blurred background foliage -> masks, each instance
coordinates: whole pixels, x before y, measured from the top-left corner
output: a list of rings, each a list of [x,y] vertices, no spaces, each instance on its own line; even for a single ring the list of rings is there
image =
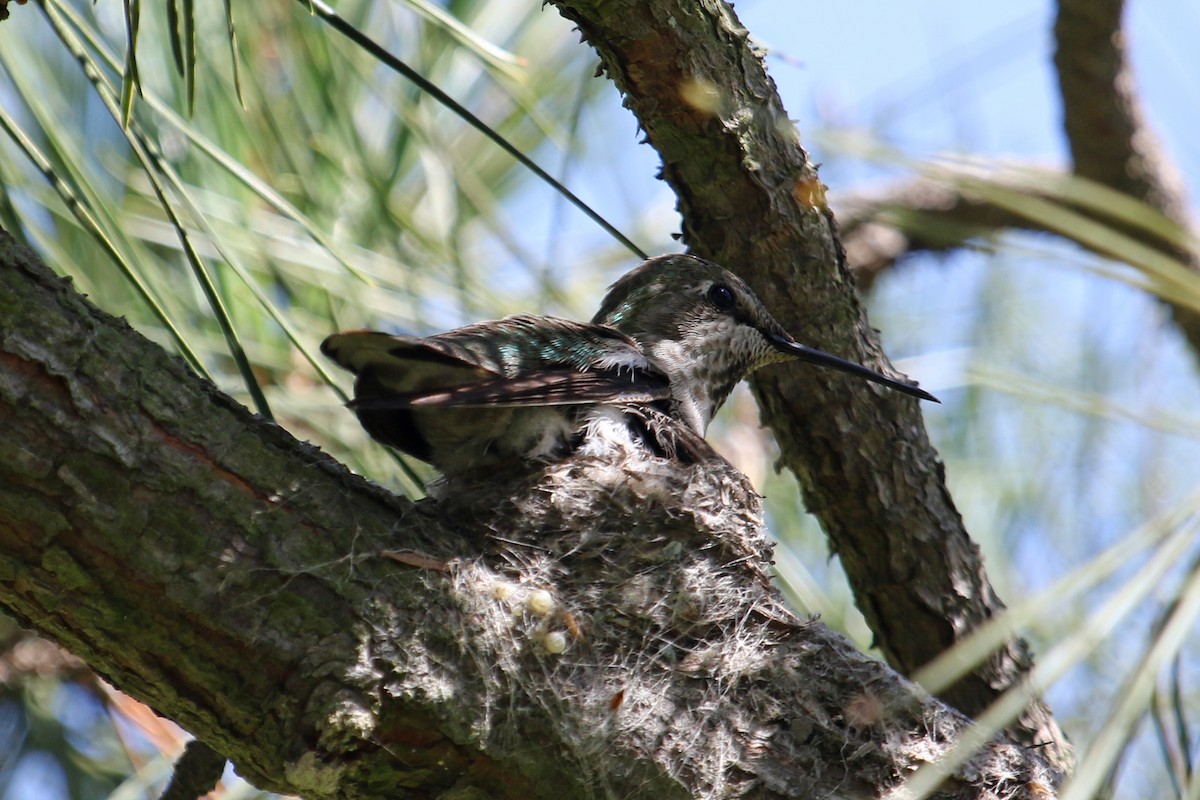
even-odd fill
[[[425,333],[521,310],[588,318],[608,282],[638,259],[448,108],[335,31],[302,2],[237,4],[171,2],[175,19],[154,4],[44,0],[11,8],[0,38],[0,226],[31,245],[97,303],[181,356],[231,394],[385,486],[416,496],[428,471],[373,446],[341,404],[349,382],[320,359],[315,346],[335,329],[365,327]],[[1088,235],[1082,223],[1067,219],[1059,236],[1009,232],[975,238],[951,253],[910,257],[873,283],[870,314],[895,362],[945,401],[925,413],[958,506],[987,555],[989,574],[1039,654],[1064,658],[1047,696],[1092,773],[1110,779],[1115,797],[1200,797],[1194,775],[1198,664],[1192,635],[1177,636],[1165,654],[1153,648],[1194,581],[1198,414],[1193,356],[1152,295],[1200,306],[1193,282],[1158,277],[1135,247],[1140,232],[1189,236],[1148,210],[1132,228],[1109,219],[1106,258],[1076,244]],[[579,194],[648,253],[678,249],[673,198],[654,178],[656,160],[608,83],[594,78],[597,61],[561,17],[527,0],[339,2],[339,17],[383,45]],[[66,655],[0,621],[0,798],[156,798],[186,735],[104,685]],[[784,96],[832,191],[832,203],[911,174],[959,187],[986,156],[987,175],[974,191],[1022,209],[1021,171],[998,163],[987,138],[988,121],[968,104],[945,103],[939,86],[958,98],[1025,59],[1046,59],[1044,42],[1018,51],[1004,32],[964,46],[973,70],[948,57],[930,65],[898,96],[881,94],[857,114],[838,107],[835,86]],[[796,604],[870,648],[871,638],[820,532],[805,513],[792,477],[773,470],[774,453],[748,391],[738,390],[709,436],[766,494],[782,585]],[[776,77],[809,70],[796,61],[829,55],[768,22],[780,3],[739,4],[750,32],[768,37]],[[1035,101],[1017,124],[1055,129],[1057,118]],[[129,61],[127,7],[136,13],[136,64]],[[258,794],[228,774],[221,797]],[[924,114],[953,133],[935,137]],[[1194,619],[1175,617],[1175,626],[1194,634]],[[829,54],[830,70],[851,69]]]

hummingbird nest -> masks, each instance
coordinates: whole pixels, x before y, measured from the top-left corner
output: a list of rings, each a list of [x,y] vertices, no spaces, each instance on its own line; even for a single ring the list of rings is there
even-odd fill
[[[438,607],[399,610],[380,598],[376,625],[362,640],[361,686],[375,701],[346,703],[324,736],[346,727],[395,749],[399,763],[416,763],[420,749],[405,750],[415,709],[434,709],[429,725],[458,745],[484,753],[456,777],[448,757],[413,774],[416,784],[442,786],[446,797],[508,796],[607,797],[875,797],[880,787],[897,786],[913,769],[942,755],[968,724],[965,718],[923,694],[816,621],[800,619],[784,605],[768,576],[772,546],[763,532],[760,498],[738,471],[714,453],[690,466],[634,448],[598,446],[522,476],[446,486],[440,499],[418,505],[464,537],[433,544],[444,564],[421,572],[427,589],[444,599]],[[946,797],[1022,797],[1049,780],[1019,747],[996,743],[956,773]]]

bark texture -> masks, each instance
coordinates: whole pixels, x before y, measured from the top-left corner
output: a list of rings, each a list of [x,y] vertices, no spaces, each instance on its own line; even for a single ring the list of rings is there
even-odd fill
[[[563,461],[526,476],[414,504],[389,496],[230,400],[127,326],[92,307],[5,235],[0,235],[0,549],[0,606],[23,622],[64,644],[114,684],[188,728],[258,786],[309,798],[878,797],[895,788],[915,768],[938,758],[964,732],[967,720],[815,622],[794,619],[770,586],[757,497],[735,470],[718,458],[692,469],[632,452]],[[938,798],[1050,797],[1053,774],[1032,749],[996,740],[949,777]]]
[[[677,194],[689,248],[743,275],[788,330],[806,343],[887,372],[889,368],[849,274],[824,189],[747,34],[728,5],[716,0],[552,0],[591,43],[663,161],[662,175]],[[766,423],[773,429],[782,451],[781,462],[797,475],[809,510],[816,515],[846,569],[856,599],[890,664],[909,673],[950,647],[1003,608],[986,577],[979,550],[968,535],[944,482],[943,466],[928,439],[916,401],[823,371],[779,367],[759,371],[751,381]],[[975,672],[941,694],[946,701],[968,714],[977,714],[1026,674],[1032,663],[1025,643],[1015,639]],[[1011,732],[1021,743],[1041,746],[1064,770],[1071,761],[1069,749],[1045,706],[1032,707]]]

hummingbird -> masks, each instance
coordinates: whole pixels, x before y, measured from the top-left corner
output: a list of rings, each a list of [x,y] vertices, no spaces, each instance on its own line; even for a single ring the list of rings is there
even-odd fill
[[[768,364],[796,360],[845,372],[921,399],[940,402],[917,386],[799,343],[783,329],[743,280],[715,263],[689,255],[672,254],[649,259],[617,280],[610,288],[590,323],[554,317],[519,314],[422,337],[353,330],[330,335],[321,345],[322,353],[356,376],[351,407],[368,433],[378,441],[431,464],[448,477],[522,463],[555,460],[579,446],[589,425],[605,419],[629,426],[632,439],[646,441],[647,420],[669,418],[700,438],[736,384],[752,371]]]

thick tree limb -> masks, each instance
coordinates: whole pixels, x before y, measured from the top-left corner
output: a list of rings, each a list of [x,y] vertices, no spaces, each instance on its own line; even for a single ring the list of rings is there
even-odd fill
[[[473,797],[878,797],[949,748],[967,721],[818,624],[792,618],[769,584],[757,497],[737,472],[718,458],[698,469],[638,456],[568,460],[522,479],[461,489],[443,502],[405,503],[355,478],[317,451],[246,411],[123,324],[92,307],[5,235],[0,235],[0,552],[0,607],[82,656],[108,680],[188,728],[260,787],[316,798]],[[1045,797],[1053,776],[1034,750],[995,741],[950,777],[939,798]]]
[[[694,251],[743,274],[787,329],[809,344],[872,366],[887,364],[846,268],[820,182],[746,33],[728,5],[714,0],[659,0],[655,2],[600,0],[553,0],[593,46],[663,160],[662,175],[678,195],[685,240]],[[915,402],[819,371],[782,368],[760,371],[752,381],[765,420],[775,432],[785,465],[797,473],[809,510],[817,516],[844,565],[859,605],[889,661],[905,673],[923,665],[1003,608],[987,580],[977,546],[970,540],[945,485],[942,465],[928,440]],[[1031,662],[1024,642],[1014,641],[980,669],[943,693],[948,702],[969,714],[978,713],[1029,670]],[[1069,751],[1047,710],[1039,704],[1012,731],[1022,742],[1041,745],[1065,769]]]

